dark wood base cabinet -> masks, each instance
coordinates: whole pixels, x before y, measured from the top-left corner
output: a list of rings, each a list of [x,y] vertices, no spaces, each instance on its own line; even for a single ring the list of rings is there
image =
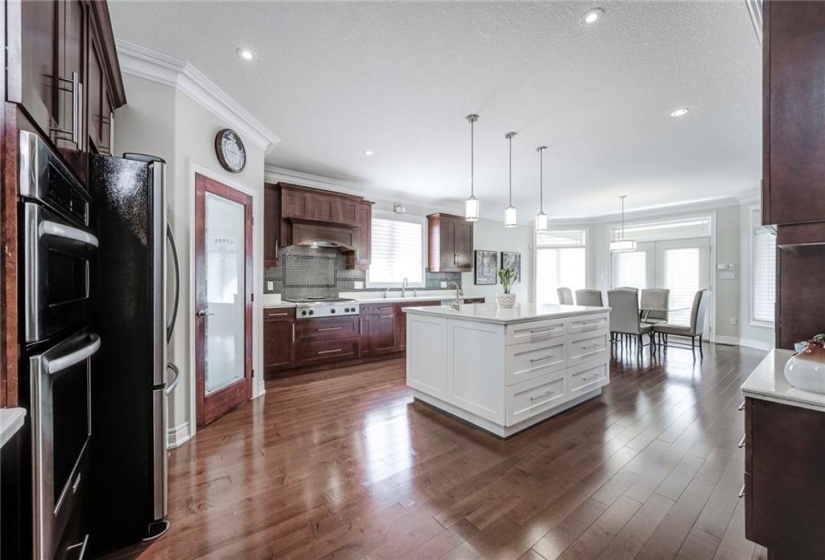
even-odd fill
[[[746,516],[745,529],[746,538],[769,549],[769,557],[775,560],[816,560],[825,558],[825,413],[759,399],[747,398],[745,406],[745,483],[744,487]]]
[[[406,349],[406,316],[402,309],[409,306],[423,306],[440,305],[440,300],[397,303],[393,302],[361,304],[359,316],[332,317],[296,320],[295,308],[268,308],[264,310],[264,369],[266,378],[286,377],[320,370],[332,366],[337,367],[401,357]],[[466,299],[465,304],[484,303],[484,298]]]

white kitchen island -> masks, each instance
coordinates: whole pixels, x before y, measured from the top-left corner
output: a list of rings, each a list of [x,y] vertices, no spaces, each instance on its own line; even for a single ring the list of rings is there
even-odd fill
[[[449,307],[406,307],[407,345],[406,359],[407,383],[416,399],[456,416],[501,437],[507,437],[600,394],[603,386],[609,383],[609,308],[560,305],[518,305],[511,310],[500,309],[494,304],[474,304],[454,310]]]

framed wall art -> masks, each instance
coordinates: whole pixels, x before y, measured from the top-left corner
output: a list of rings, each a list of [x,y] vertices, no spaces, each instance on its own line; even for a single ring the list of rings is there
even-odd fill
[[[521,255],[517,252],[509,252],[501,251],[501,268],[507,268],[511,267],[515,269],[516,273],[515,283],[520,283],[521,279]]]
[[[496,251],[479,250],[475,250],[474,284],[479,285],[493,285],[497,284],[497,276],[496,271],[498,255]]]

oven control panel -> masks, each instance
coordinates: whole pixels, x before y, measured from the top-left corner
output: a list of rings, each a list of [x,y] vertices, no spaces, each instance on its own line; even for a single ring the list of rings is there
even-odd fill
[[[351,302],[343,302],[339,303],[320,303],[301,305],[296,309],[296,317],[300,319],[335,316],[350,315],[358,315],[360,311],[359,303]]]

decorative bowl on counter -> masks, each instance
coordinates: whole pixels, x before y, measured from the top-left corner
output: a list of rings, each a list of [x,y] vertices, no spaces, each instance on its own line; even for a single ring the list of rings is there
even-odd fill
[[[804,350],[793,356],[790,359],[786,364],[784,370],[784,374],[788,382],[797,389],[825,395],[825,349],[815,346],[808,346]]]

